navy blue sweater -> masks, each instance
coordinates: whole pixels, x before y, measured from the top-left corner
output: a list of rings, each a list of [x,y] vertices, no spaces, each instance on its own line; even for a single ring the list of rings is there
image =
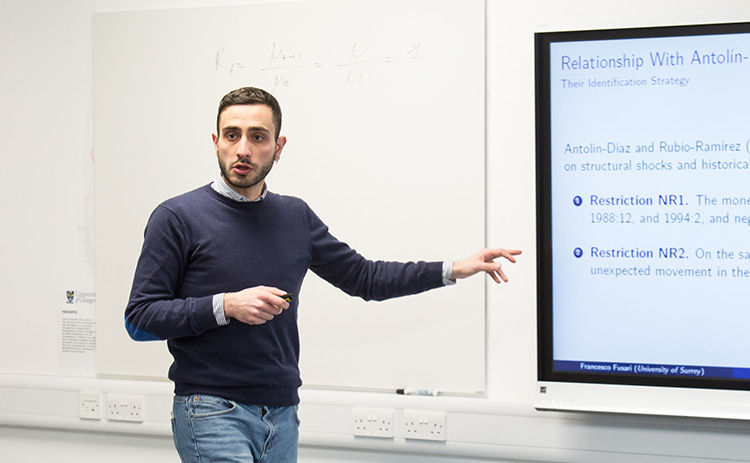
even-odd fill
[[[367,260],[330,234],[327,227],[301,199],[269,193],[261,202],[241,203],[222,196],[207,185],[166,201],[157,207],[149,219],[128,305],[125,313],[127,323],[136,329],[166,340],[174,361],[169,371],[177,395],[209,394],[244,403],[271,406],[295,405],[299,402],[297,390],[301,383],[298,366],[299,344],[297,317],[299,297],[292,302],[290,308],[264,325],[248,325],[234,320],[220,327],[213,314],[212,295],[263,285],[298,294],[308,268],[348,294],[368,300],[379,300],[411,294],[442,286],[442,264],[438,262],[397,263]]]

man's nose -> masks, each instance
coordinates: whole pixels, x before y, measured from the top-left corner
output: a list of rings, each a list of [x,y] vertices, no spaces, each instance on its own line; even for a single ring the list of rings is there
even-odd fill
[[[241,156],[250,156],[251,152],[250,147],[250,141],[244,136],[243,136],[237,146],[237,154]]]

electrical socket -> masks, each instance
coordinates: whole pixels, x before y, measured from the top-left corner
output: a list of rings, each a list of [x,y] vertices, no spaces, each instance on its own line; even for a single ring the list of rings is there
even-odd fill
[[[446,413],[442,412],[428,411],[404,410],[403,414],[406,439],[415,439],[437,441],[446,441]]]
[[[352,415],[353,432],[355,436],[393,438],[394,436],[394,409],[388,409],[374,408],[354,407]]]
[[[108,394],[107,403],[107,420],[118,421],[143,422],[143,405],[144,397],[140,395]]]
[[[81,392],[79,400],[80,406],[79,417],[83,419],[91,419],[100,420],[102,417],[102,409],[101,411],[102,398],[101,393],[95,392]]]

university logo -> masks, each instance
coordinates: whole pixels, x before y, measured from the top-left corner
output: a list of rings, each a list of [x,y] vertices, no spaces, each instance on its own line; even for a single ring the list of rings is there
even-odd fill
[[[72,291],[66,291],[67,304],[68,303],[73,303],[75,294],[74,293],[76,292]]]

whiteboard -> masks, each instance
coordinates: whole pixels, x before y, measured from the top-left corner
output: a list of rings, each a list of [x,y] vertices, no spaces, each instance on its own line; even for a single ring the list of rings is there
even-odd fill
[[[100,375],[164,379],[171,360],[164,343],[136,343],[128,338],[123,327],[123,316],[147,218],[158,202],[211,182],[218,171],[210,134],[215,131],[217,103],[227,91],[249,85],[265,88],[279,99],[285,116],[281,132],[289,138],[280,162],[267,178],[270,191],[304,198],[337,237],[373,260],[454,260],[478,251],[485,243],[484,3],[480,0],[454,2],[419,0],[324,1],[95,14],[93,21],[97,328],[97,368]],[[403,387],[432,388],[450,392],[475,393],[485,389],[485,276],[480,276],[420,295],[374,304],[351,298],[309,273],[300,296],[301,368],[304,385],[334,388],[393,389]]]

